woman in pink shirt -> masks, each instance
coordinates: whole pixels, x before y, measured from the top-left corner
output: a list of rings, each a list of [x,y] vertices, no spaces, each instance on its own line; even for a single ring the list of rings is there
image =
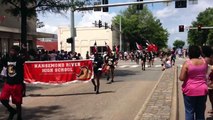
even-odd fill
[[[189,46],[189,59],[184,62],[179,78],[182,82],[183,80],[182,89],[183,94],[185,109],[185,119],[188,120],[205,120],[205,105],[207,98],[208,89],[207,85],[207,81],[206,77],[208,68],[208,62],[203,58],[199,56],[201,56],[201,52],[199,47],[197,46]]]

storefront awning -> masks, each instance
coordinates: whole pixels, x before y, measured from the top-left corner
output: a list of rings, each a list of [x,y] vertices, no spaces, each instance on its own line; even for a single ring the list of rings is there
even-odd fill
[[[37,32],[32,32],[34,33],[31,32],[27,34],[36,38],[57,38],[55,37],[58,35],[49,33]],[[2,26],[0,26],[0,32],[2,32],[15,33],[20,34],[21,32],[21,30],[17,28],[13,28]]]

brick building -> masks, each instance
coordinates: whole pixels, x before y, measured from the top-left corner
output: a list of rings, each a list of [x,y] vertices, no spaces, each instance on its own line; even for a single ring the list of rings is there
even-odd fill
[[[21,21],[20,17],[15,17],[6,12],[5,11],[8,6],[2,5],[1,4],[0,11],[0,53],[5,54],[9,51],[9,48],[13,45],[20,45],[21,31]],[[36,41],[38,37],[41,38],[48,38],[53,36],[53,34],[40,33],[36,32],[36,18],[31,18],[33,19],[28,19],[27,24],[27,33],[28,31],[27,38],[27,44],[29,49],[36,49]]]

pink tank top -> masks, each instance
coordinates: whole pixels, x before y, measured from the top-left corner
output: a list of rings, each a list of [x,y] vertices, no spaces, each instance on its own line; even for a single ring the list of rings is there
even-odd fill
[[[206,95],[208,91],[206,75],[207,74],[208,66],[205,60],[202,57],[202,59],[204,63],[205,64],[200,65],[196,66],[198,65],[193,65],[191,61],[192,60],[187,60],[188,68],[187,79],[183,82],[182,89],[183,93],[188,96],[202,96]]]

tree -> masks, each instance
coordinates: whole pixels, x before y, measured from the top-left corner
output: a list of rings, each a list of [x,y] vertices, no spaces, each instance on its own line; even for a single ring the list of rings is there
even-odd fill
[[[120,15],[114,17],[113,22],[113,26],[116,26],[114,27],[119,28],[119,24],[120,16],[122,19],[122,33],[124,37],[124,41],[129,43],[130,44],[130,48],[131,50],[136,48],[135,45],[136,42],[143,45],[144,46],[146,46],[146,40],[150,41],[150,42],[155,44],[160,48],[167,47],[168,35],[169,35],[166,29],[163,28],[161,23],[159,19],[156,19],[148,9],[147,7],[144,7],[143,10],[137,11],[137,7],[133,5],[134,6],[129,6],[126,10],[120,13]]]
[[[212,46],[213,44],[213,31],[210,29],[202,29],[201,31],[195,30],[190,30],[188,33],[188,41],[189,45],[198,45],[203,46],[201,45],[207,44]],[[199,13],[198,17],[197,15],[197,20],[192,22],[192,26],[194,27],[198,27],[200,25],[204,27],[206,27],[213,26],[213,8],[208,8],[204,11]]]
[[[174,47],[177,48],[183,48],[183,47],[185,44],[185,42],[181,40],[175,40],[173,44]]]
[[[50,12],[55,13],[59,13],[63,14],[62,11],[66,11],[71,7],[79,6],[80,7],[87,3],[90,0],[80,1],[77,0],[77,1],[73,3],[70,2],[70,0],[1,0],[0,4],[9,6],[7,10],[10,13],[14,16],[20,16],[21,18],[21,41],[22,47],[25,46],[26,46],[27,40],[27,20],[28,18],[31,19],[36,17],[38,12],[41,13]]]

